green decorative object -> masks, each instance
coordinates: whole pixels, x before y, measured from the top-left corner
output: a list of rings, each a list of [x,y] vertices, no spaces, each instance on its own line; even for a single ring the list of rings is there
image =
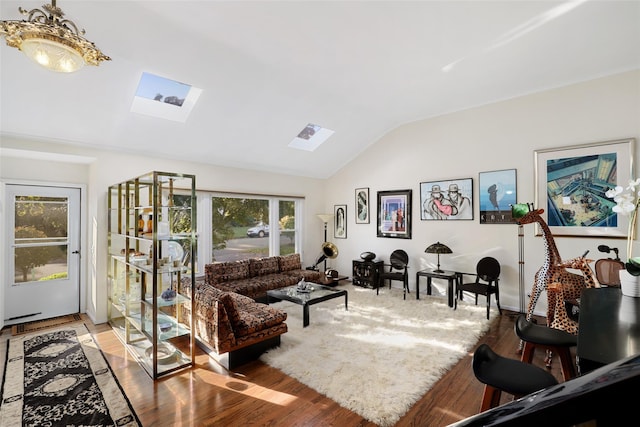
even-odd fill
[[[528,204],[524,203],[518,203],[511,206],[512,213],[512,217],[517,220],[521,218],[530,211],[529,206]]]
[[[627,271],[632,275],[635,276],[640,276],[640,257],[636,257],[629,259],[625,266]]]

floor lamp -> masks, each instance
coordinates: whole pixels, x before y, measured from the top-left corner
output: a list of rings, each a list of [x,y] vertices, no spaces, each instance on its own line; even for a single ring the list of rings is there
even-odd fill
[[[323,243],[328,241],[327,240],[327,226],[334,216],[333,214],[317,214],[317,217],[323,222],[324,226],[324,239]],[[326,258],[324,261],[324,270],[322,271],[326,271]]]

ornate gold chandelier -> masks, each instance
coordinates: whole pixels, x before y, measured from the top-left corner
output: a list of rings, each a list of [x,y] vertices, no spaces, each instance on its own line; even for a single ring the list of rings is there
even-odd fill
[[[105,55],[91,42],[82,37],[85,33],[84,28],[79,32],[75,23],[67,19],[63,19],[64,15],[62,10],[56,6],[56,0],[52,0],[51,4],[42,5],[44,11],[38,8],[28,11],[19,7],[19,12],[23,15],[28,16],[27,20],[17,21],[0,21],[0,34],[4,35],[7,45],[19,49],[38,64],[48,69],[59,72],[75,72],[86,64],[98,66],[103,61],[112,59]]]

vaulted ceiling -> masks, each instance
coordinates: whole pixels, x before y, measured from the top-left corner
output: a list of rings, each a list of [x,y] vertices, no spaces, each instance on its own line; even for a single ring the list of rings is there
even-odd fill
[[[303,176],[323,178],[331,176],[386,133],[405,123],[634,69],[640,69],[640,1],[246,1],[94,1],[58,0],[58,5],[112,61],[71,74],[52,73],[36,65],[14,48],[0,45],[0,136],[25,138],[101,148]],[[130,112],[137,85],[144,71],[202,88],[201,96],[184,124]],[[287,147],[289,143],[309,122],[336,131],[324,144],[311,153]],[[40,8],[45,0],[1,1],[0,20],[23,20],[17,8]]]

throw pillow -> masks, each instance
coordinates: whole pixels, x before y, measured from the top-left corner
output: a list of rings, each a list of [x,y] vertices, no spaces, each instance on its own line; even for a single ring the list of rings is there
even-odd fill
[[[262,258],[253,258],[249,260],[249,272],[251,277],[259,276],[269,274],[275,273],[279,272],[279,268],[278,259],[275,257],[266,257]]]
[[[278,257],[279,259],[279,265],[280,271],[285,271],[298,270],[302,269],[301,264],[300,255],[301,254],[297,253],[287,255]]]
[[[240,261],[223,262],[219,262],[205,265],[205,271],[206,281],[211,284],[216,284],[242,279],[249,277],[249,264],[248,260],[238,260]]]

